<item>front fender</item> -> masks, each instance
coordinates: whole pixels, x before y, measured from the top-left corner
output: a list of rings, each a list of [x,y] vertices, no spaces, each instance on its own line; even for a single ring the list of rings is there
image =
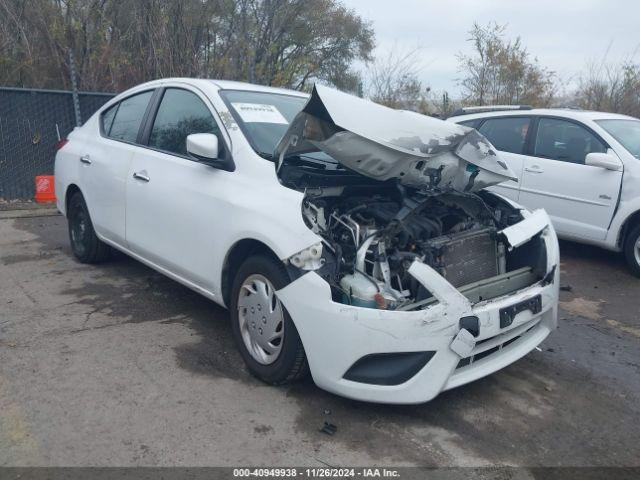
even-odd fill
[[[634,215],[640,213],[640,196],[629,200],[621,201],[617,211],[611,223],[605,239],[606,247],[612,250],[620,251],[622,247],[620,243],[621,239],[621,233],[623,228]]]
[[[302,194],[292,191],[294,195],[281,201],[273,201],[265,202],[258,208],[251,205],[246,205],[242,208],[236,208],[233,218],[229,220],[229,224],[235,224],[236,228],[232,228],[223,245],[224,252],[228,252],[237,242],[247,239],[257,240],[266,245],[274,252],[279,259],[284,260],[309,247],[320,242],[322,238],[310,230],[306,225],[302,217]]]

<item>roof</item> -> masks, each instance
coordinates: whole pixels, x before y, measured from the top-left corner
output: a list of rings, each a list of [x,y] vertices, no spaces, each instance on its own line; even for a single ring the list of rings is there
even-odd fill
[[[472,113],[456,116],[449,117],[448,120],[453,121],[471,120],[479,118],[506,116],[528,116],[535,115],[554,116],[567,118],[581,121],[611,119],[634,119],[634,117],[619,114],[586,110],[581,110],[565,108],[551,108],[549,109],[513,110],[505,110],[489,112],[476,113]]]
[[[226,90],[239,90],[264,92],[276,93],[306,97],[310,96],[307,93],[289,89],[267,86],[260,85],[243,82],[227,80],[216,80],[212,79],[208,81],[212,82],[221,89]]]
[[[507,111],[528,110],[532,110],[532,107],[528,105],[488,105],[486,106],[474,106],[459,108],[450,115],[451,117],[456,116],[468,115],[476,113],[481,113],[497,111]]]
[[[155,88],[168,83],[183,83],[202,87],[206,85],[213,85],[222,90],[238,90],[273,93],[298,96],[305,98],[309,97],[308,93],[288,89],[259,85],[249,83],[226,80],[178,77],[172,77],[153,80],[136,86],[122,93],[127,93],[130,91],[139,90],[145,88]]]

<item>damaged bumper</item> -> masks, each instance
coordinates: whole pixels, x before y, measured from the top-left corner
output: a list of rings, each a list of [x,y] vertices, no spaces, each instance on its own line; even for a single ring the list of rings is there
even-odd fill
[[[276,293],[292,317],[304,346],[314,382],[321,388],[350,398],[381,403],[421,403],[434,398],[439,392],[462,385],[490,374],[521,358],[537,346],[557,325],[559,255],[557,238],[545,211],[536,211],[517,224],[502,231],[513,248],[540,233],[545,243],[547,255],[547,275],[545,279],[513,293],[474,304],[434,270],[425,264],[415,262],[408,271],[438,300],[427,308],[415,311],[395,311],[351,306],[332,301],[330,286],[312,270]]]

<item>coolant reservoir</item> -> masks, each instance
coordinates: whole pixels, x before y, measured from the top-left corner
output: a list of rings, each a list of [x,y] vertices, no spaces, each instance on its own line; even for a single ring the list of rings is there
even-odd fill
[[[340,284],[345,293],[344,296],[344,303],[350,304],[357,306],[371,308],[377,308],[377,304],[375,297],[379,290],[372,280],[358,272],[344,276],[340,281]],[[349,293],[351,294],[349,298]]]

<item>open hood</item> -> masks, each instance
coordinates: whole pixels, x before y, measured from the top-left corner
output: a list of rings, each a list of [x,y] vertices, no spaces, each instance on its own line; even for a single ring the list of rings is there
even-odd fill
[[[396,177],[403,184],[421,188],[452,188],[458,191],[476,191],[488,186],[517,178],[486,138],[474,129],[407,111],[396,110],[320,85],[315,85],[307,104],[296,116],[276,147],[275,156],[281,162],[286,156],[321,151],[325,152],[345,167],[368,177],[383,181]]]

